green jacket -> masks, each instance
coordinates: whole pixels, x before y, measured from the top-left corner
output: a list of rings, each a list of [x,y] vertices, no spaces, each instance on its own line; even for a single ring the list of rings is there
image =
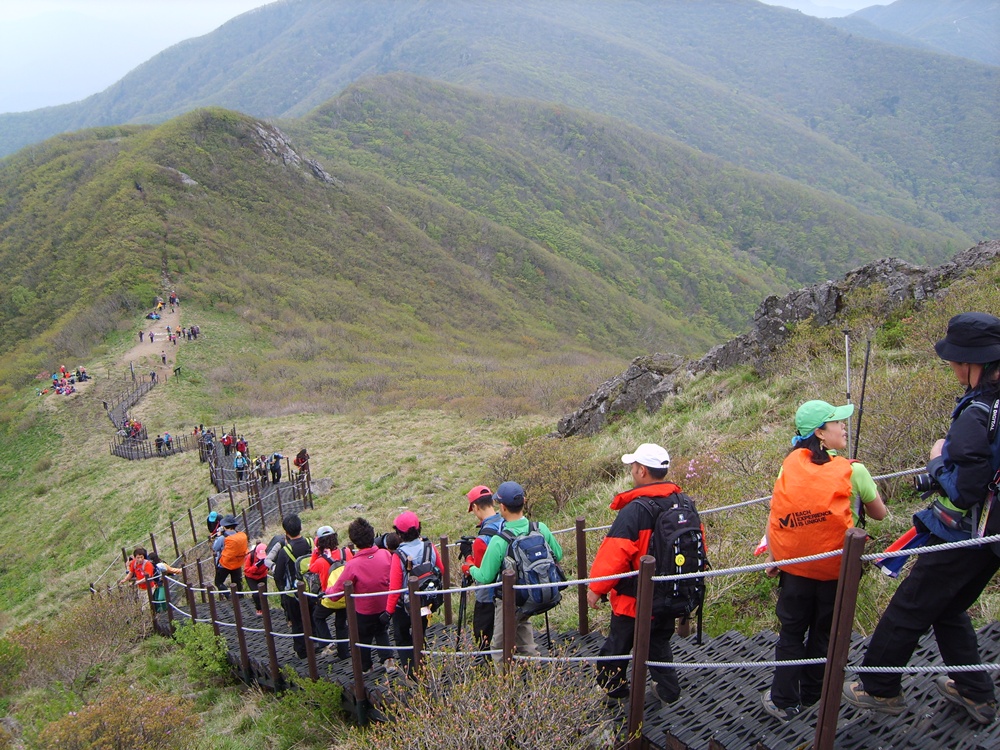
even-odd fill
[[[508,544],[499,534],[492,537],[480,565],[470,568],[469,573],[476,582],[482,584],[494,583],[498,580],[503,566],[503,561],[508,549]],[[562,549],[555,537],[544,523],[539,522],[538,527],[549,547],[556,562],[561,561],[563,554]],[[501,526],[501,531],[507,530],[515,536],[528,535],[530,522],[528,518],[523,518],[510,522],[504,522]]]

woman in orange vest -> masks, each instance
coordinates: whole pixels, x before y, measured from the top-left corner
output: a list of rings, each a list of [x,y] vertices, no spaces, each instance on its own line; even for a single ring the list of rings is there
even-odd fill
[[[132,580],[136,581],[136,587],[144,592],[151,587],[155,589],[155,569],[153,563],[146,558],[148,552],[142,547],[136,547],[133,552],[133,556],[128,561],[128,568],[126,576],[119,581],[119,585]]]
[[[242,588],[242,576],[245,559],[248,552],[248,539],[245,532],[236,531],[237,521],[236,517],[232,515],[226,515],[221,522],[223,529],[222,534],[216,538],[213,544],[213,551],[216,556],[216,566],[215,585],[225,599],[229,597],[229,592],[221,588],[227,577],[231,577],[231,581],[238,589]]]
[[[768,561],[780,561],[842,549],[846,530],[854,526],[854,497],[860,498],[869,517],[880,521],[888,512],[866,467],[836,454],[847,447],[847,431],[844,421],[854,413],[853,405],[835,407],[818,399],[801,404],[795,415],[796,431],[791,452],[785,458],[772,495],[767,528]],[[780,590],[776,611],[781,627],[775,649],[775,661],[826,657],[841,557],[767,569],[768,576],[780,576]],[[778,719],[786,722],[820,699],[824,665],[776,667],[770,689],[760,696],[765,710]]]

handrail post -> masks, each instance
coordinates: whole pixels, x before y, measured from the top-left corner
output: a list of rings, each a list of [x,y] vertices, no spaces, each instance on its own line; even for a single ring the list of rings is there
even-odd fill
[[[412,657],[412,674],[415,675],[419,672],[423,645],[423,622],[421,613],[422,601],[418,594],[418,582],[411,576],[408,581],[409,599],[409,611],[411,623]]]
[[[239,591],[235,583],[230,582],[229,586],[230,592],[230,600],[232,604],[237,637],[240,654],[242,676],[245,680],[250,676],[249,656],[246,641],[246,636],[243,627],[242,607],[239,595]]]
[[[259,511],[260,516],[261,528],[261,534],[264,534],[266,529],[265,516],[263,505],[262,493],[258,498],[257,506]]]
[[[175,526],[175,522],[171,519],[170,525],[175,552],[175,559],[181,558],[179,545]]]
[[[364,725],[367,721],[367,704],[368,698],[364,680],[361,650],[359,643],[359,630],[356,607],[353,596],[354,590],[354,582],[349,580],[344,583],[348,628],[348,634],[354,683],[355,711],[356,720],[359,725]]]
[[[146,591],[150,608],[153,628],[156,632],[160,632],[160,629],[158,625],[157,614],[155,605],[153,587],[151,582],[149,579],[145,579],[145,591]]]
[[[245,507],[241,511],[243,526],[243,531],[250,537],[250,529],[248,523],[247,516]]]
[[[263,623],[265,631],[265,637],[268,653],[271,678],[275,692],[279,690],[281,681],[280,668],[277,658],[275,642],[272,630],[272,623],[270,606],[266,599],[266,584],[262,583],[258,585],[258,592],[264,605],[261,610]]]
[[[206,600],[206,594],[205,590],[206,588],[203,575],[202,568],[202,562],[201,558],[197,558],[196,563],[196,567],[198,575],[199,585],[200,590],[201,588],[201,597],[203,604]]]
[[[633,657],[629,698],[629,709],[627,729],[627,749],[632,750],[639,750],[642,738],[640,732],[643,720],[645,691],[652,611],[652,579],[655,563],[654,557],[645,554],[640,560],[635,623],[633,642]]]
[[[231,505],[231,509],[232,515],[236,515],[235,501],[232,486],[227,487]]]
[[[192,533],[193,545],[197,545],[198,543],[195,524],[193,518],[193,513],[191,508],[189,508],[188,511],[189,520],[191,528]]]
[[[311,613],[305,592],[305,584],[300,580],[296,585],[296,596],[302,622],[302,636],[304,640],[309,676],[314,681],[319,679],[316,662],[315,645],[313,638]]]
[[[576,517],[575,524],[575,530],[577,553],[577,579],[587,578],[588,570],[585,523],[585,517]],[[578,602],[578,631],[581,636],[589,634],[589,616],[587,596],[587,584],[577,584]]]
[[[452,623],[452,597],[450,590],[452,586],[452,581],[450,573],[450,554],[448,546],[449,540],[447,535],[443,534],[440,537],[440,554],[442,578],[445,583],[445,587],[449,592],[444,594],[444,624],[449,627]]]
[[[210,584],[207,589],[210,615],[214,632],[216,636],[220,636],[220,628],[218,622],[217,610],[215,596],[216,590],[214,584]]]
[[[158,551],[154,533],[150,532],[151,550],[152,552],[158,555]]]
[[[168,626],[167,624],[168,634],[172,635],[174,630],[173,625],[173,610],[170,593],[169,580],[165,572],[161,577],[161,584],[164,588],[164,597],[165,609],[167,616]]]
[[[864,530],[859,528],[849,528],[846,533],[832,620],[831,637],[828,650],[813,746],[814,750],[831,750],[834,746],[841,695],[844,678],[844,670],[848,657],[862,569],[861,557],[867,536]]]
[[[502,595],[501,605],[502,609],[503,636],[502,643],[502,660],[505,666],[509,668],[512,663],[515,639],[516,621],[515,613],[516,605],[514,588],[515,572],[509,568],[504,570],[501,579],[502,585],[501,589]]]
[[[194,592],[188,581],[187,566],[182,566],[182,575],[185,587],[192,624],[196,621],[197,617],[196,604],[196,600]]]

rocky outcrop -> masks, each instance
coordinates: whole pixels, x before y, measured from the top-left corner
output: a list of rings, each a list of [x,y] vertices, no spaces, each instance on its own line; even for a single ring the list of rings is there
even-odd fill
[[[954,280],[970,272],[990,265],[1000,260],[1000,240],[982,243],[955,256],[954,260],[935,268],[919,267],[895,258],[880,259],[850,272],[840,281],[828,281],[795,291],[781,298],[774,296],[766,298],[756,312],[750,330],[726,343],[713,347],[701,360],[685,361],[674,355],[655,354],[636,358],[625,372],[608,380],[589,396],[577,411],[559,421],[557,432],[560,436],[595,434],[617,415],[644,408],[651,412],[659,409],[666,397],[679,391],[685,380],[700,372],[720,370],[739,364],[749,364],[759,368],[789,337],[791,324],[812,319],[818,325],[835,325],[846,294],[858,289],[880,284],[886,289],[885,313],[911,300],[918,303],[935,297]]]
[[[271,162],[305,169],[315,178],[327,184],[340,185],[339,181],[327,173],[315,159],[304,159],[295,151],[287,137],[279,128],[270,125],[258,122],[254,124],[254,129],[265,156]]]

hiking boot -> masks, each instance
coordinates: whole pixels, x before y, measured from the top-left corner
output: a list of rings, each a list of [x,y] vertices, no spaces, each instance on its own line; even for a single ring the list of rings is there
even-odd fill
[[[900,715],[906,711],[907,705],[902,695],[886,698],[871,695],[865,691],[859,681],[844,682],[842,694],[847,702],[859,708],[870,710],[894,716]]]
[[[663,706],[667,706],[675,702],[679,697],[679,695],[668,696],[662,687],[655,682],[651,684],[646,696],[650,695],[660,702]]]
[[[781,721],[786,722],[790,721],[798,716],[802,711],[801,706],[797,705],[785,708],[780,708],[775,705],[771,698],[771,690],[769,689],[761,693],[761,702],[765,712]]]
[[[972,718],[979,723],[986,725],[992,723],[996,718],[996,702],[976,702],[961,695],[957,689],[955,682],[946,675],[940,675],[935,680],[935,686],[940,694],[951,702],[965,709]]]

